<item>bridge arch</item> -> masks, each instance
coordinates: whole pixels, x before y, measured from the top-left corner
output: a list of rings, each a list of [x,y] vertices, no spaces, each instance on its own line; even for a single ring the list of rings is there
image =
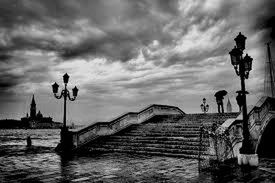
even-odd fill
[[[274,158],[275,156],[275,118],[272,118],[265,126],[265,127],[262,132],[259,138],[257,148],[256,150],[259,157],[270,157]]]

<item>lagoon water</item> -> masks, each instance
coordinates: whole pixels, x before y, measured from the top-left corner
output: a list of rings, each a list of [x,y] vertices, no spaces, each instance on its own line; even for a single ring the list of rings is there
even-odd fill
[[[198,174],[197,160],[155,156],[150,156],[131,154],[114,153],[96,154],[92,154],[85,156],[69,156],[63,157],[53,151],[59,141],[59,130],[26,130],[20,129],[18,130],[0,130],[0,182],[151,182],[215,182],[219,181],[238,182],[249,180],[254,177],[259,177],[263,180],[267,180],[264,176],[268,177],[270,174],[264,174],[258,171],[241,174],[241,175],[234,173],[225,176],[214,175],[207,173]],[[29,148],[26,147],[26,137],[31,135],[33,147]]]

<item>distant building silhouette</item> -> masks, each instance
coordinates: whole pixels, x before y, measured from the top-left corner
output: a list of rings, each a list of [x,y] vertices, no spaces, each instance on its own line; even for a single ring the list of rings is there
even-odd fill
[[[33,94],[32,100],[30,106],[30,115],[26,114],[26,117],[21,118],[21,120],[27,128],[58,128],[62,126],[62,123],[53,122],[52,118],[50,117],[43,117],[42,112],[41,114],[40,109],[38,113],[36,113],[36,103]]]
[[[34,119],[35,117],[36,119],[36,105],[34,97],[34,95],[33,95],[31,104],[30,109],[30,117]]]
[[[227,112],[230,113],[232,112],[232,106],[230,101],[228,97],[227,108]]]

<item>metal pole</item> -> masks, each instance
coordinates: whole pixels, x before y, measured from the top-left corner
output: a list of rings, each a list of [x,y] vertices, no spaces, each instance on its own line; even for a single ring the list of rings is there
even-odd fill
[[[249,134],[248,123],[247,110],[246,97],[245,80],[244,66],[243,59],[240,64],[240,70],[241,88],[243,100],[242,113],[243,111],[243,142],[241,150],[240,148],[241,153],[246,154],[249,149]]]
[[[64,109],[63,124],[63,128],[66,128],[66,107],[67,93],[67,84],[65,83],[64,98]]]

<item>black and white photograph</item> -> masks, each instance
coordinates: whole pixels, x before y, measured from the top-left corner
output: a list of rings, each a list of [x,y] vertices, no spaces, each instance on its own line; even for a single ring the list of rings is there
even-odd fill
[[[254,182],[275,182],[275,0],[0,0],[0,183],[67,183],[71,182],[126,183],[171,183]]]

